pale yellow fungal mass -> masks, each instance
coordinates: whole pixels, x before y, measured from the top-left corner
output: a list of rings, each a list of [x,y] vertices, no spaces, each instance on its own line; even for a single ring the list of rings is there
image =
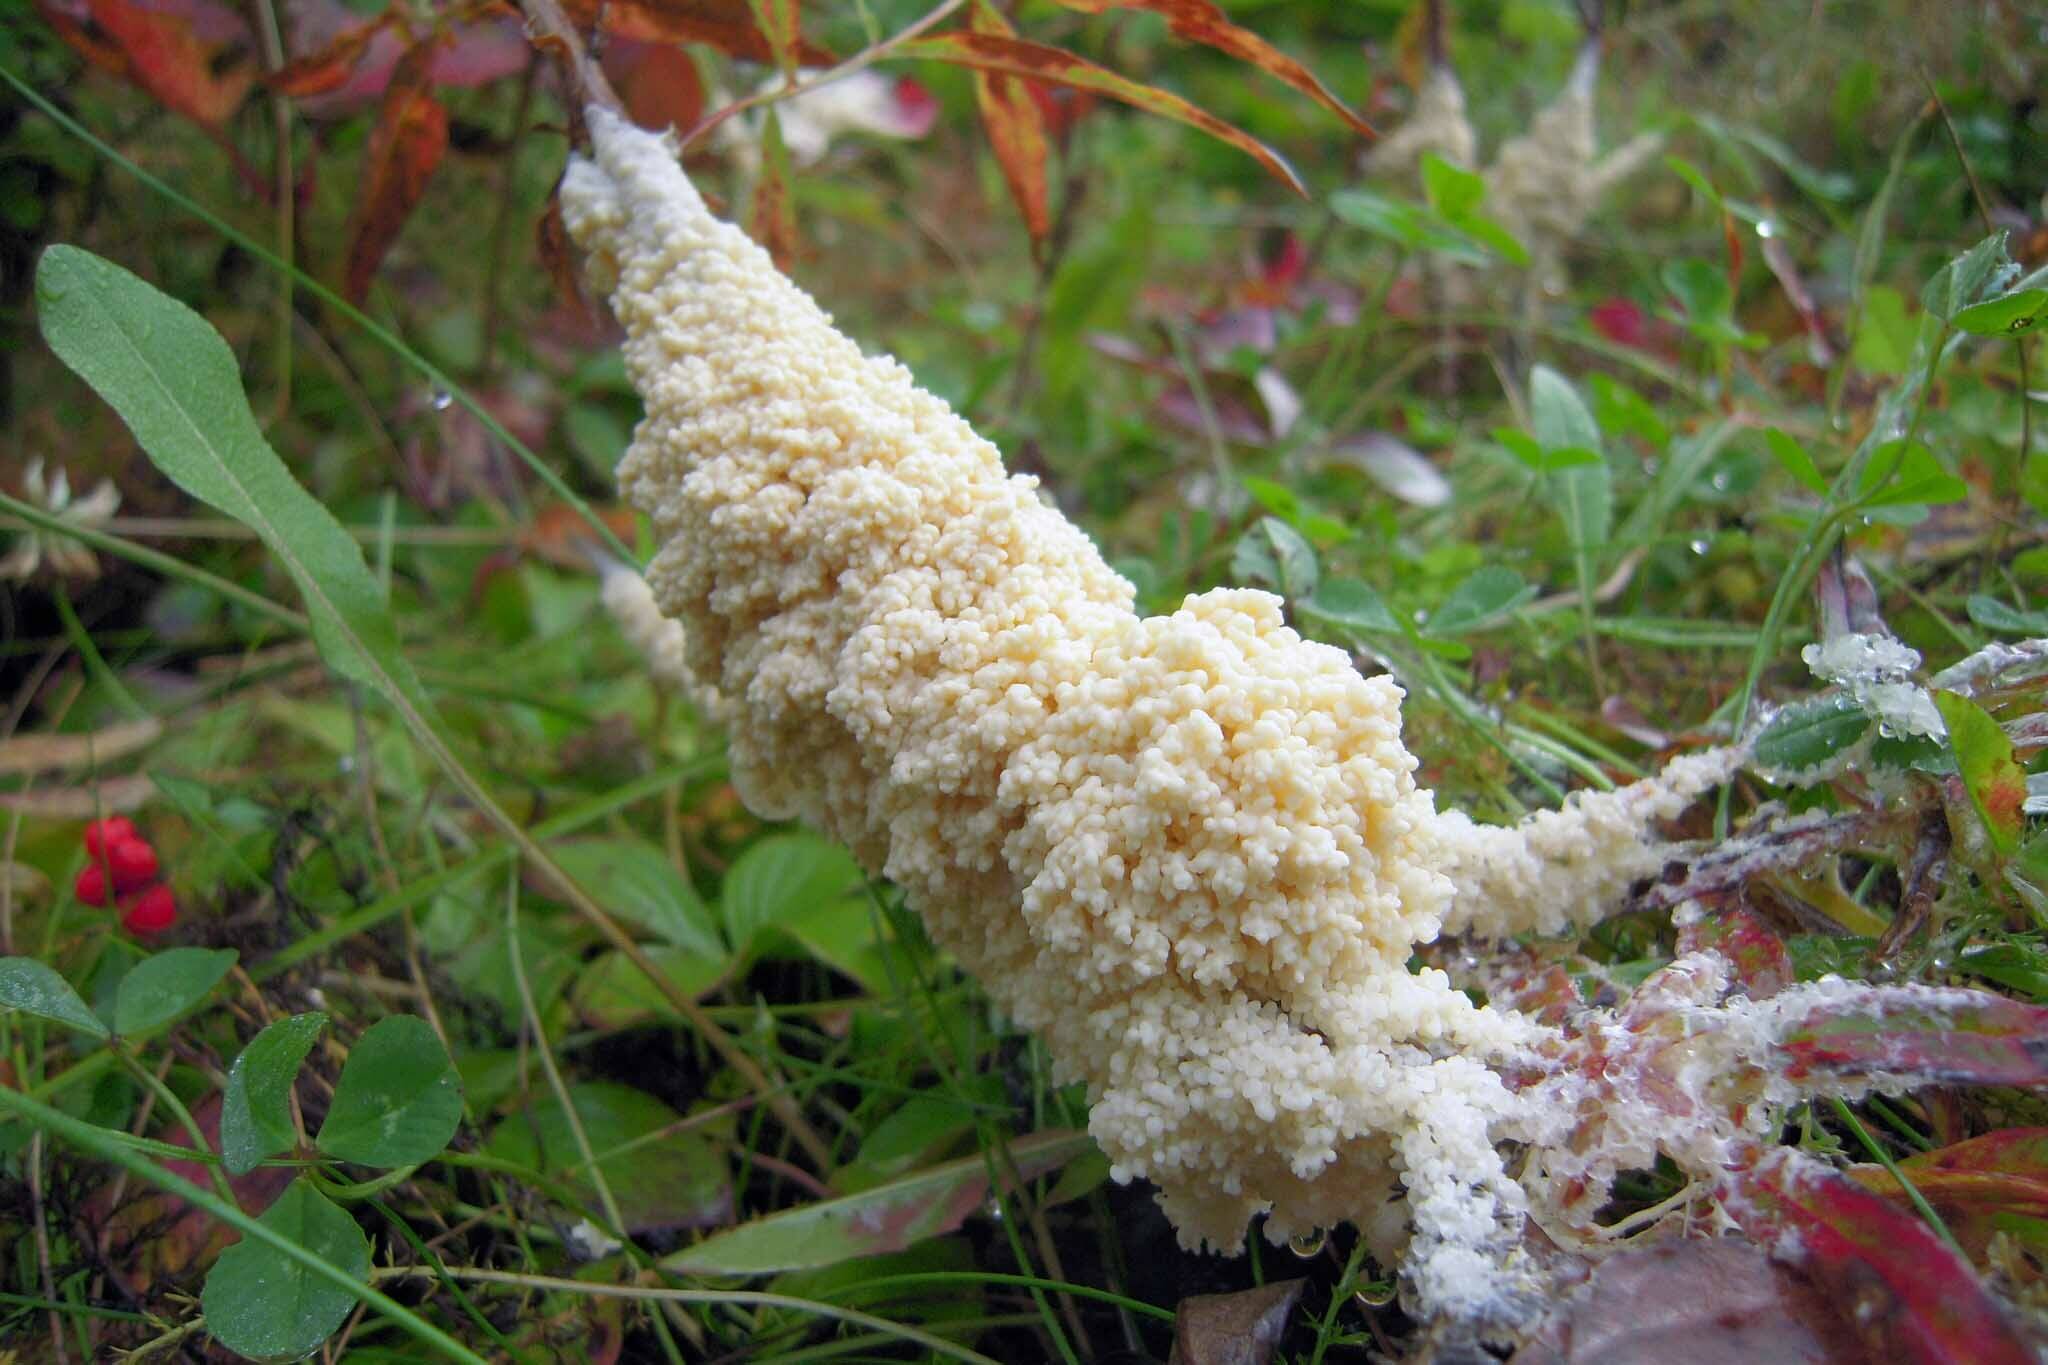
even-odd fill
[[[1190,597],[1170,616],[1139,618],[1130,587],[1027,478],[1006,476],[997,451],[891,358],[866,356],[738,230],[711,217],[662,139],[592,110],[593,154],[572,160],[561,191],[565,219],[626,331],[625,360],[647,410],[619,476],[662,542],[647,575],[660,608],[685,626],[688,669],[723,698],[736,785],[757,812],[812,822],[900,886],[933,935],[1017,1022],[1042,1034],[1062,1076],[1086,1081],[1093,1133],[1121,1177],[1149,1177],[1185,1241],[1235,1249],[1255,1211],[1275,1239],[1349,1219],[1387,1246],[1409,1238],[1409,1271],[1427,1301],[1451,1309],[1492,1293],[1518,1232],[1521,1189],[1505,1176],[1493,1143],[1513,1121],[1515,1100],[1486,1062],[1510,1055],[1532,1025],[1475,1005],[1440,972],[1407,966],[1449,911],[1458,857],[1401,741],[1398,686],[1359,675],[1344,652],[1297,636],[1270,594],[1225,589]],[[1540,913],[1494,890],[1481,868],[1488,926],[1506,933]],[[1637,826],[1596,838],[1591,851],[1641,843]]]

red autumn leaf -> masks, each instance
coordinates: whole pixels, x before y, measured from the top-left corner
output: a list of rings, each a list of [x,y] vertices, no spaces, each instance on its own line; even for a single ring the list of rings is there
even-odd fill
[[[1734,965],[1736,978],[1752,999],[1764,999],[1776,994],[1795,979],[1793,967],[1785,942],[1765,923],[1748,909],[1737,906],[1703,915],[1679,930],[1677,945],[1681,955],[1712,948]]]
[[[976,70],[973,80],[984,129],[1006,182],[1022,216],[1035,252],[1041,250],[1050,231],[1047,173],[1048,147],[1044,116],[1038,103],[1032,98],[1030,82],[995,72]],[[1014,31],[1000,13],[983,0],[977,0],[970,12],[970,28],[977,33],[1014,37]]]
[[[566,0],[564,10],[580,28],[601,27],[607,34],[649,42],[673,44],[703,43],[736,58],[772,64],[779,60],[773,41],[759,29],[749,0]],[[831,66],[838,59],[828,50],[798,36],[795,47],[798,64],[805,66]]]
[[[1319,103],[1364,136],[1376,139],[1376,131],[1301,63],[1286,55],[1260,36],[1231,23],[1223,11],[1210,0],[1056,0],[1062,7],[1090,14],[1100,14],[1113,9],[1135,9],[1160,14],[1168,20],[1171,32],[1181,40],[1208,46],[1264,70]]]
[[[1797,1079],[1815,1071],[1852,1075],[1885,1074],[1909,1076],[1927,1083],[2030,1086],[2048,1084],[2048,1008],[2030,1006],[1996,995],[1965,988],[1846,985],[1785,1029],[1777,1046],[1791,1059],[1788,1074]]]
[[[378,266],[424,194],[426,183],[447,149],[448,113],[432,94],[432,66],[438,42],[431,39],[413,46],[402,58],[385,93],[371,138],[361,179],[364,188],[352,220],[342,294],[354,304],[363,301]]]
[[[293,97],[305,97],[329,93],[345,85],[363,60],[374,39],[395,21],[401,11],[393,8],[367,23],[345,30],[318,50],[301,56],[287,63],[265,80],[271,87]]]
[[[255,69],[244,53],[232,52],[232,45],[207,38],[188,15],[150,8],[124,0],[87,0],[82,15],[48,0],[43,0],[42,11],[57,33],[94,64],[138,86],[166,108],[216,131],[239,109],[255,78]]]
[[[1966,1252],[1981,1258],[1994,1235],[2013,1231],[2030,1221],[2048,1229],[2048,1128],[2004,1129],[1909,1158],[1898,1164],[1913,1187],[1935,1210]],[[1905,1206],[1909,1196],[1887,1170],[1877,1164],[1852,1167],[1847,1173],[1867,1188]]]
[[[899,44],[896,56],[932,60],[975,69],[1022,77],[1106,95],[1150,113],[1190,125],[1244,151],[1305,198],[1306,187],[1285,159],[1264,143],[1176,95],[1121,76],[1066,51],[1025,40],[994,34],[956,31]]]
[[[1830,1298],[1762,1250],[1736,1238],[1697,1238],[1626,1247],[1593,1266],[1586,1280],[1563,1296],[1511,1359],[1513,1365],[1664,1365],[1675,1361],[1850,1362],[1864,1355]]]
[[[771,106],[763,125],[761,148],[762,163],[751,206],[749,231],[770,253],[778,267],[786,271],[795,258],[799,243],[794,213],[791,161],[775,110]]]
[[[705,93],[696,62],[686,50],[672,45],[620,40],[607,44],[602,60],[605,73],[626,107],[627,114],[637,126],[654,129],[669,127],[684,130],[694,127],[704,113]]]
[[[1781,1148],[1723,1178],[1719,1201],[1749,1236],[1770,1247],[1848,1309],[1844,1316],[1863,1341],[1870,1359],[1931,1364],[1969,1361],[1979,1365],[2020,1365],[2033,1360],[2003,1309],[1990,1297],[1968,1265],[1916,1216],[1796,1150]]]

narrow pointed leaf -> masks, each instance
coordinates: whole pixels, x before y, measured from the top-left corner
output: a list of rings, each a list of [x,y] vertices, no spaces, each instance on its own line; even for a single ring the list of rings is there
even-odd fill
[[[1777,1043],[1789,1060],[1788,1074],[1797,1080],[1811,1073],[1904,1076],[1923,1084],[2038,1086],[2048,1084],[2048,1010],[1970,988],[1846,985],[1784,1028]]]
[[[1732,1173],[1724,1182],[1723,1206],[1752,1239],[1782,1248],[1808,1280],[1853,1305],[1873,1358],[1930,1365],[1967,1360],[1979,1365],[2019,1365],[2033,1360],[2004,1310],[1990,1297],[1969,1266],[1918,1217],[1793,1149],[1778,1149],[1751,1168]]]
[[[776,110],[771,105],[763,121],[761,144],[761,167],[753,195],[748,226],[750,234],[769,251],[779,269],[787,271],[795,260],[799,241],[793,201],[793,169]]]
[[[1181,97],[1119,75],[1071,53],[1029,41],[990,33],[953,32],[898,44],[896,56],[939,61],[968,68],[1011,75],[1098,93],[1154,114],[1187,124],[1241,149],[1300,194],[1306,195],[1306,187],[1286,160],[1261,141],[1210,114]]]
[[[689,1274],[764,1274],[824,1266],[857,1257],[901,1250],[919,1241],[948,1233],[984,1207],[991,1192],[989,1157],[980,1153],[846,1197],[798,1207],[747,1223],[676,1253],[661,1262],[664,1269]],[[1092,1140],[1083,1132],[1048,1132],[1012,1141],[1004,1167],[1025,1181],[1050,1172],[1092,1149]]]
[[[1048,147],[1044,114],[1023,79],[979,69],[974,74],[974,88],[983,127],[1007,185],[1021,215],[1035,251],[1041,251],[1051,229],[1047,175]],[[1014,31],[999,12],[984,0],[977,0],[970,10],[969,20],[972,31],[1014,37]]]
[[[351,303],[362,303],[378,267],[423,196],[427,182],[444,155],[448,144],[448,114],[433,94],[433,64],[440,42],[430,39],[414,45],[399,62],[384,93],[360,177],[362,188],[352,215],[342,293]]]
[[[1376,131],[1303,64],[1279,50],[1259,35],[1230,22],[1224,11],[1210,0],[1056,0],[1064,8],[1097,15],[1113,9],[1147,11],[1165,16],[1175,38],[1213,48],[1270,74],[1323,106],[1364,137],[1377,138]]]
[[[158,469],[184,491],[252,528],[287,570],[306,601],[314,638],[325,661],[346,678],[374,688],[424,721],[434,713],[402,653],[387,604],[357,545],[334,517],[299,485],[260,432],[243,391],[234,357],[217,332],[196,313],[123,269],[76,247],[54,246],[45,251],[36,272],[41,331],[53,350],[120,414]]]

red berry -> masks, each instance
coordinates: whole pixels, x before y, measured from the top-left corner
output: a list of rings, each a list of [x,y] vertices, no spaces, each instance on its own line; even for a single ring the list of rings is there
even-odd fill
[[[145,841],[135,838],[113,843],[108,851],[107,860],[117,889],[124,892],[136,890],[154,881],[159,869],[159,861],[154,849]]]
[[[139,935],[153,935],[170,928],[176,920],[177,910],[175,899],[169,888],[161,884],[154,884],[142,890],[124,895],[121,899],[123,910],[122,923],[129,932]]]
[[[137,835],[136,828],[129,818],[116,816],[88,823],[83,832],[83,842],[86,852],[95,860],[100,859],[108,849],[126,840],[135,839]]]
[[[107,905],[107,881],[104,869],[98,863],[87,865],[79,874],[74,885],[76,899],[85,904],[100,907]]]

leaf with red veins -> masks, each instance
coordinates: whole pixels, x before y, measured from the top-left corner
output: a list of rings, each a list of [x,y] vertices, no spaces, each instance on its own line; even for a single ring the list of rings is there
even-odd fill
[[[1851,985],[1823,997],[1801,1018],[1787,1021],[1778,1033],[1776,1048],[1788,1058],[1787,1076],[1797,1081],[1817,1072],[1838,1075],[1889,1075],[1910,1078],[1920,1083],[2029,1086],[2048,1084],[2048,1008],[2031,1006],[1989,993],[1957,988]]]
[[[1990,1296],[1970,1267],[1917,1216],[1824,1165],[1787,1147],[1723,1176],[1717,1195],[1723,1207],[1751,1238],[1767,1246],[1831,1296],[1871,1359],[1939,1365],[1968,1360],[1976,1365],[2023,1365],[2034,1360],[2007,1312]]]

